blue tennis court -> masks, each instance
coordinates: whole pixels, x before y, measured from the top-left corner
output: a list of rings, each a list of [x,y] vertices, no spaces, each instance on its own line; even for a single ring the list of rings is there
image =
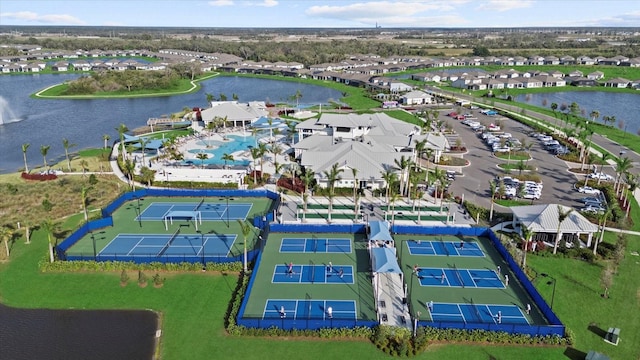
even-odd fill
[[[312,299],[306,300],[284,299],[280,300],[276,299],[267,299],[264,311],[264,319],[284,318],[305,319],[343,319],[356,320],[356,303],[352,300],[318,300]]]
[[[478,242],[463,241],[465,242],[440,241],[418,240],[411,240],[406,241],[410,254],[415,255],[449,256],[480,257],[485,257],[484,253],[480,248]]]
[[[191,203],[177,203],[153,202],[139,214],[136,220],[147,221],[163,221],[168,214],[183,212],[188,213],[197,211],[201,215],[201,219],[205,221],[215,221],[238,220],[236,219],[245,220],[254,204],[248,203],[236,203],[232,204],[218,203],[201,203],[197,202]]]
[[[328,253],[352,253],[351,241],[350,239],[330,238],[283,238],[280,247],[280,252],[297,253],[313,252]]]
[[[505,288],[498,274],[494,270],[480,269],[464,269],[444,268],[418,268],[417,275],[421,286],[463,287],[466,288],[497,288],[501,289]]]
[[[169,255],[174,256],[183,256],[228,255],[237,236],[234,234],[222,235],[218,234],[214,235],[177,235],[169,244],[172,234],[119,234],[105,247],[97,255],[110,255],[145,256],[143,257],[155,256],[160,257]]]
[[[474,323],[516,324],[530,324],[524,313],[518,306],[512,305],[481,304],[465,303],[432,303],[432,310],[427,302],[425,305],[429,311],[433,321]]]
[[[289,266],[285,264],[275,266],[272,281],[274,283],[287,283],[318,284],[354,284],[354,278],[353,267],[350,265],[333,265],[330,267],[327,265],[292,265],[292,272],[289,272]]]

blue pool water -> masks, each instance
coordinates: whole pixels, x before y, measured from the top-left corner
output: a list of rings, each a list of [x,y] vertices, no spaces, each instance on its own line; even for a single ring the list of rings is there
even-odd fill
[[[238,151],[245,151],[249,149],[249,146],[255,146],[256,140],[253,136],[229,135],[225,137],[229,140],[227,141],[208,140],[206,139],[198,141],[196,144],[203,147],[201,148],[191,149],[187,152],[194,154],[203,153],[209,154],[209,158],[203,161],[198,159],[183,161],[187,163],[203,164],[208,165],[224,165],[225,163],[222,159],[223,153],[231,154]],[[246,166],[250,164],[251,160],[234,160],[236,161],[226,163],[230,165],[241,165]],[[211,146],[216,148],[206,148],[206,146]]]

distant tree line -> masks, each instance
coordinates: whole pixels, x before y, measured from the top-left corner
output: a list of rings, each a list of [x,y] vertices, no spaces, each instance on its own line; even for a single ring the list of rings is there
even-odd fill
[[[105,71],[97,72],[77,79],[67,83],[68,86],[62,95],[89,95],[102,92],[135,91],[139,90],[170,89],[178,86],[181,78],[180,73],[172,69],[165,71],[142,71],[136,70],[114,71]]]
[[[397,40],[407,38],[417,38],[420,34],[398,35],[395,41],[376,39],[373,33],[359,34],[357,39],[342,40],[326,39],[319,35],[331,35],[331,33],[314,34],[314,39],[306,38],[302,34],[300,41],[275,41],[275,33],[252,31],[245,31],[240,34],[241,41],[224,41],[205,34],[194,34],[188,39],[167,36],[158,31],[145,31],[144,29],[121,34],[117,37],[80,38],[72,37],[42,37],[44,38],[7,36],[0,37],[0,43],[33,44],[49,49],[60,49],[72,51],[79,49],[91,50],[146,49],[153,51],[169,48],[212,53],[218,52],[232,54],[248,60],[276,62],[299,62],[307,65],[341,61],[351,54],[375,54],[384,57],[395,55],[422,56],[433,56],[434,45],[421,45]],[[550,32],[525,32],[503,33],[497,32],[492,36],[482,33],[470,32],[466,34],[459,32],[440,39],[443,43],[453,47],[469,49],[467,55],[473,54],[473,49],[491,49],[491,55],[527,56],[536,54],[541,56],[550,55],[560,56],[565,55],[610,56],[621,55],[632,57],[640,56],[640,47],[637,36],[620,36],[614,39],[627,45],[611,46],[607,45],[603,37],[583,35],[585,41],[569,38],[565,41],[558,38],[561,34]]]

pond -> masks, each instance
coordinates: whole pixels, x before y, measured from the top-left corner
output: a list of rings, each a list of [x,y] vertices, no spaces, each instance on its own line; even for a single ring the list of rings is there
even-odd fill
[[[37,74],[39,75],[0,76],[0,169],[0,173],[14,172],[23,167],[23,155],[21,147],[23,143],[30,143],[27,158],[30,167],[42,165],[44,161],[39,148],[44,145],[51,146],[46,160],[50,164],[64,157],[63,138],[76,145],[71,151],[92,147],[102,147],[104,134],[108,135],[112,142],[118,138],[116,128],[122,122],[130,129],[145,125],[148,118],[177,112],[186,107],[207,107],[206,94],[209,93],[218,99],[222,93],[230,99],[235,93],[242,102],[254,101],[287,102],[295,106],[295,101],[290,98],[299,90],[303,97],[299,99],[300,108],[321,104],[326,105],[341,98],[341,92],[330,88],[300,83],[267,79],[227,76],[213,78],[202,82],[202,88],[196,93],[166,97],[121,99],[66,100],[33,99],[29,96],[43,88],[76,78],[80,74]]]
[[[529,104],[549,109],[552,103],[558,104],[559,108],[563,105],[569,106],[572,102],[576,102],[579,106],[581,110],[581,116],[588,118],[590,113],[594,110],[598,110],[600,114],[600,118],[596,121],[602,122],[602,116],[615,116],[616,122],[615,126],[619,128],[635,134],[640,130],[640,94],[596,91],[559,91],[561,92],[528,94],[520,95],[516,96],[515,101]]]

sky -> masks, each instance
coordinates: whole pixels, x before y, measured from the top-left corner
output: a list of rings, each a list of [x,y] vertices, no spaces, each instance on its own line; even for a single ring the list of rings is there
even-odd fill
[[[157,0],[153,1],[125,0],[96,1],[91,0],[0,0],[0,25],[119,26],[203,27],[338,28],[374,28],[376,24],[382,28],[441,27],[450,28],[485,27],[640,27],[640,1],[634,0],[383,0],[377,1],[359,0],[217,0],[205,1],[183,0]]]

